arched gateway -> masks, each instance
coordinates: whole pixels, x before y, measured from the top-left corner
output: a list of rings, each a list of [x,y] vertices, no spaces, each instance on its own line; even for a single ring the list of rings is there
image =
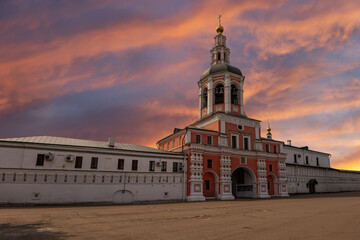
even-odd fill
[[[233,172],[231,177],[232,183],[232,191],[235,198],[239,198],[244,197],[252,198],[256,196],[256,179],[254,174],[249,168],[245,167],[239,167]]]

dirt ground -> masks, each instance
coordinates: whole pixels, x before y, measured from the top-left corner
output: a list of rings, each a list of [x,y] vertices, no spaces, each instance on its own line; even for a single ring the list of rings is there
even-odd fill
[[[303,195],[294,196],[284,199],[252,200],[218,201],[137,205],[85,206],[29,207],[0,207],[0,240],[7,239],[91,239],[345,239],[360,239],[360,192],[356,193],[346,193]]]

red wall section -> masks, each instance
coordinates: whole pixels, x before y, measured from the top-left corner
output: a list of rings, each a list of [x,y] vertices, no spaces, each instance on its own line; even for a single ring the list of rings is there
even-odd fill
[[[212,136],[212,146],[218,146],[218,134],[214,133],[213,134],[209,133],[203,133],[195,132],[191,132],[191,142],[194,143],[196,142],[196,135],[201,135],[201,144],[207,144],[207,136]]]
[[[228,136],[229,146],[231,146],[231,135],[230,131],[239,133],[239,148],[242,149],[243,149],[243,136],[249,136],[250,134],[250,140],[251,150],[254,150],[255,146],[255,129],[254,127],[242,126],[245,128],[241,131],[239,130],[236,124],[228,123],[226,123],[225,126],[226,132]]]
[[[220,121],[219,121],[212,123],[201,128],[215,131],[220,131]]]

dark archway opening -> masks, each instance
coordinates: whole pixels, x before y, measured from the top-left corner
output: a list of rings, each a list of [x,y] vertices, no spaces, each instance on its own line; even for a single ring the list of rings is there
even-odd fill
[[[254,184],[254,180],[250,172],[250,171],[245,168],[238,168],[233,172],[232,177],[232,192],[235,198],[247,197],[251,198],[254,197],[254,191],[256,191]]]
[[[215,104],[223,104],[224,102],[224,88],[223,84],[218,84],[215,88],[214,92],[215,98]]]

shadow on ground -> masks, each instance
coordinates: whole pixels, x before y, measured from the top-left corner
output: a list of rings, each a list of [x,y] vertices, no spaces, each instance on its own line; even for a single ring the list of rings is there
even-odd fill
[[[46,240],[50,239],[55,240],[64,239],[70,236],[65,233],[56,231],[52,231],[52,229],[46,226],[45,227],[43,223],[38,223],[36,224],[25,224],[21,225],[7,224],[0,224],[0,239],[13,240]]]

